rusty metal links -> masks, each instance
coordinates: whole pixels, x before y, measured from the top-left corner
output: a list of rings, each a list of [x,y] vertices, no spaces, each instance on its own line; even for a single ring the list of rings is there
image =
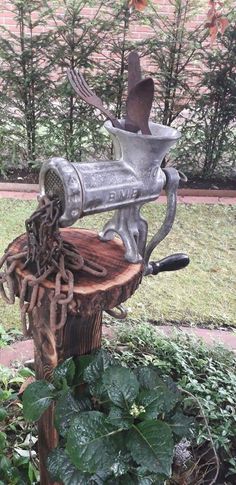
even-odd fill
[[[14,304],[15,300],[14,293],[14,288],[12,280],[10,275],[6,275],[5,273],[0,273],[0,295],[6,303],[10,304]],[[8,289],[8,295],[7,292],[5,286],[4,287],[5,283]]]
[[[68,270],[65,270],[64,278],[61,272],[57,272],[55,283],[55,290],[54,295],[51,301],[50,308],[50,327],[53,332],[56,332],[64,327],[66,321],[67,315],[67,305],[71,302],[73,298],[74,282],[74,277],[72,272]],[[64,292],[63,294],[62,283],[65,279],[68,286],[67,293],[67,297]],[[59,311],[58,306],[60,306],[60,319],[57,323],[57,315]]]
[[[32,275],[28,275],[23,279],[20,294],[20,311],[23,330],[23,332],[24,336],[29,337],[31,336],[32,332],[29,316],[27,319],[27,317],[33,310],[37,304],[37,299],[39,286],[37,283],[33,288],[33,289],[31,293],[30,301],[26,302],[29,283],[36,280],[36,278]]]
[[[28,337],[32,335],[31,320],[30,315],[33,315],[37,327],[37,308],[40,307],[45,291],[41,284],[49,277],[55,278],[55,293],[50,297],[50,328],[54,335],[64,327],[67,317],[68,307],[73,306],[74,284],[74,272],[84,271],[98,277],[104,277],[107,273],[106,269],[96,262],[83,258],[77,248],[70,242],[64,241],[59,231],[60,204],[57,200],[50,200],[45,197],[40,202],[40,206],[26,222],[27,244],[21,253],[15,254],[6,251],[0,261],[0,269],[5,264],[5,269],[0,275],[0,294],[7,303],[13,304],[15,300],[15,285],[13,275],[19,263],[23,270],[27,268],[30,272],[22,281],[19,295],[21,319],[24,335]]]
[[[14,304],[15,300],[14,281],[12,275],[14,272],[16,267],[19,260],[26,255],[26,251],[12,256],[10,252],[6,251],[0,260],[0,270],[6,263],[6,267],[5,271],[0,273],[0,295],[6,303],[10,304]],[[5,284],[8,290],[8,295],[5,286]]]
[[[127,318],[127,314],[128,314],[127,310],[123,305],[119,305],[115,307],[116,308],[106,310],[106,313],[113,317],[117,319],[122,320]]]
[[[107,275],[107,270],[103,267],[97,263],[93,261],[84,259],[80,254],[78,250],[72,244],[68,242],[63,242],[63,247],[62,251],[65,259],[66,259],[66,267],[75,271],[79,271],[82,270],[93,275],[97,277],[103,277]]]

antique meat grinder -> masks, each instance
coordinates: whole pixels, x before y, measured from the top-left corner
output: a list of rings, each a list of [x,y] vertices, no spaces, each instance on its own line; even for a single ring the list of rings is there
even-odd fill
[[[182,253],[169,256],[160,262],[150,262],[150,256],[154,249],[167,235],[171,230],[175,217],[176,209],[177,191],[181,174],[174,168],[161,168],[162,161],[169,150],[179,139],[180,133],[175,129],[148,121],[153,100],[154,86],[153,81],[150,77],[141,81],[139,59],[135,51],[130,53],[129,60],[129,92],[127,102],[127,119],[118,120],[102,105],[101,101],[91,90],[80,73],[73,70],[67,72],[72,86],[82,99],[104,112],[110,120],[105,122],[105,127],[112,139],[114,150],[114,160],[96,161],[85,163],[71,163],[63,158],[53,158],[42,166],[40,177],[40,197],[59,198],[61,211],[61,215],[59,220],[61,227],[71,226],[77,220],[85,216],[106,211],[115,210],[113,217],[107,222],[99,235],[100,239],[104,241],[112,240],[117,234],[121,239],[125,247],[125,260],[131,263],[144,262],[144,275],[155,274],[161,271],[167,271],[180,269],[186,266],[190,262],[188,256]],[[167,198],[167,207],[165,220],[157,233],[147,245],[148,224],[145,219],[141,216],[140,211],[143,205],[158,198],[163,188],[166,192]]]
[[[106,311],[117,318],[123,318],[126,314],[120,304],[128,299],[136,290],[143,276],[181,269],[188,265],[189,259],[186,254],[180,253],[169,256],[158,262],[149,262],[154,248],[170,233],[175,217],[178,184],[181,176],[175,168],[161,168],[162,160],[181,135],[173,128],[149,122],[149,116],[153,101],[154,85],[152,78],[141,80],[139,56],[133,51],[129,56],[127,114],[125,119],[118,120],[103,106],[101,101],[91,90],[79,72],[70,69],[68,76],[73,88],[81,98],[101,111],[106,115],[105,127],[113,140],[114,160],[96,161],[85,163],[70,162],[63,158],[53,158],[43,165],[40,174],[40,186],[39,207],[26,222],[26,232],[10,243],[0,261],[0,265],[6,268],[0,274],[0,295],[9,303],[14,304],[15,296],[19,296],[21,317],[25,335],[34,339],[36,378],[51,380],[55,367],[69,357],[76,357],[90,353],[101,346],[102,326],[102,312]],[[54,410],[51,406],[41,418],[38,425],[40,469],[41,485],[52,485],[46,466],[48,454],[57,444],[57,434],[54,428]],[[140,213],[142,206],[158,198],[163,188],[167,194],[166,218],[157,233],[147,242],[148,224]],[[99,235],[94,231],[68,227],[84,216],[114,210],[114,215],[105,225]],[[120,312],[114,311],[117,306]]]

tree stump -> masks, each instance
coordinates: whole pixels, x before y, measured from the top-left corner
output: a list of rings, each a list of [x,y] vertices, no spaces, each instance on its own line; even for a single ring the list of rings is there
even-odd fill
[[[37,310],[37,319],[32,313],[31,320],[31,325],[35,351],[36,378],[50,380],[53,369],[57,364],[72,356],[78,356],[91,353],[92,351],[101,347],[102,325],[102,311],[111,309],[125,301],[134,293],[141,281],[143,268],[141,264],[130,264],[124,260],[125,251],[122,243],[117,237],[112,241],[104,242],[99,240],[96,232],[73,228],[71,229],[62,229],[61,233],[64,240],[74,244],[78,249],[82,257],[98,263],[107,269],[107,275],[99,278],[82,271],[73,274],[75,282],[73,300],[68,306],[68,313],[66,322],[63,328],[59,330],[54,334],[50,328],[49,313],[51,299],[54,295],[55,282],[49,279],[45,280],[41,285],[45,290],[40,306]],[[40,480],[41,485],[57,485],[51,481],[46,469],[46,460],[50,450],[57,446],[58,437],[53,424],[53,406],[43,414],[38,424],[39,438]],[[16,270],[15,279],[15,294],[19,295],[23,279],[31,272],[20,265]],[[24,233],[11,243],[8,249],[15,254],[22,251],[27,244],[27,237]],[[62,289],[66,292],[68,286],[63,284]]]

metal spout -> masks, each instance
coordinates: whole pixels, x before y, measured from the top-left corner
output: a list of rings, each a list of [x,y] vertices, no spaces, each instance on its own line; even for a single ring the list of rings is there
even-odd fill
[[[139,132],[135,133],[115,128],[109,120],[104,125],[107,130],[110,134],[113,140],[116,158],[126,162],[136,170],[149,170],[154,167],[159,168],[163,159],[172,146],[177,142],[181,135],[179,131],[170,127],[150,122],[149,127],[152,134],[150,135],[144,135]],[[121,125],[124,126],[125,120],[119,120]]]

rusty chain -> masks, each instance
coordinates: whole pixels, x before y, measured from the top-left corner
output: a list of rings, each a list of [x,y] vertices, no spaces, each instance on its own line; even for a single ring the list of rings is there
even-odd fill
[[[74,272],[78,273],[80,271],[86,272],[98,277],[102,277],[106,276],[106,269],[93,261],[89,260],[83,258],[76,247],[68,241],[64,241],[59,230],[60,205],[58,200],[50,200],[45,197],[41,200],[38,208],[26,222],[27,245],[24,247],[22,252],[14,255],[7,251],[0,260],[0,269],[4,266],[4,271],[0,273],[0,295],[8,304],[13,304],[15,300],[15,285],[13,276],[17,266],[21,265],[21,269],[29,269],[30,273],[22,280],[19,297],[20,301],[20,311],[24,335],[31,336],[32,332],[30,315],[34,313],[34,319],[37,318],[37,308],[40,307],[45,291],[42,284],[49,276],[55,281],[55,288],[54,293],[50,298],[50,329],[54,334],[64,327],[67,317],[68,305],[72,303],[74,292]]]

